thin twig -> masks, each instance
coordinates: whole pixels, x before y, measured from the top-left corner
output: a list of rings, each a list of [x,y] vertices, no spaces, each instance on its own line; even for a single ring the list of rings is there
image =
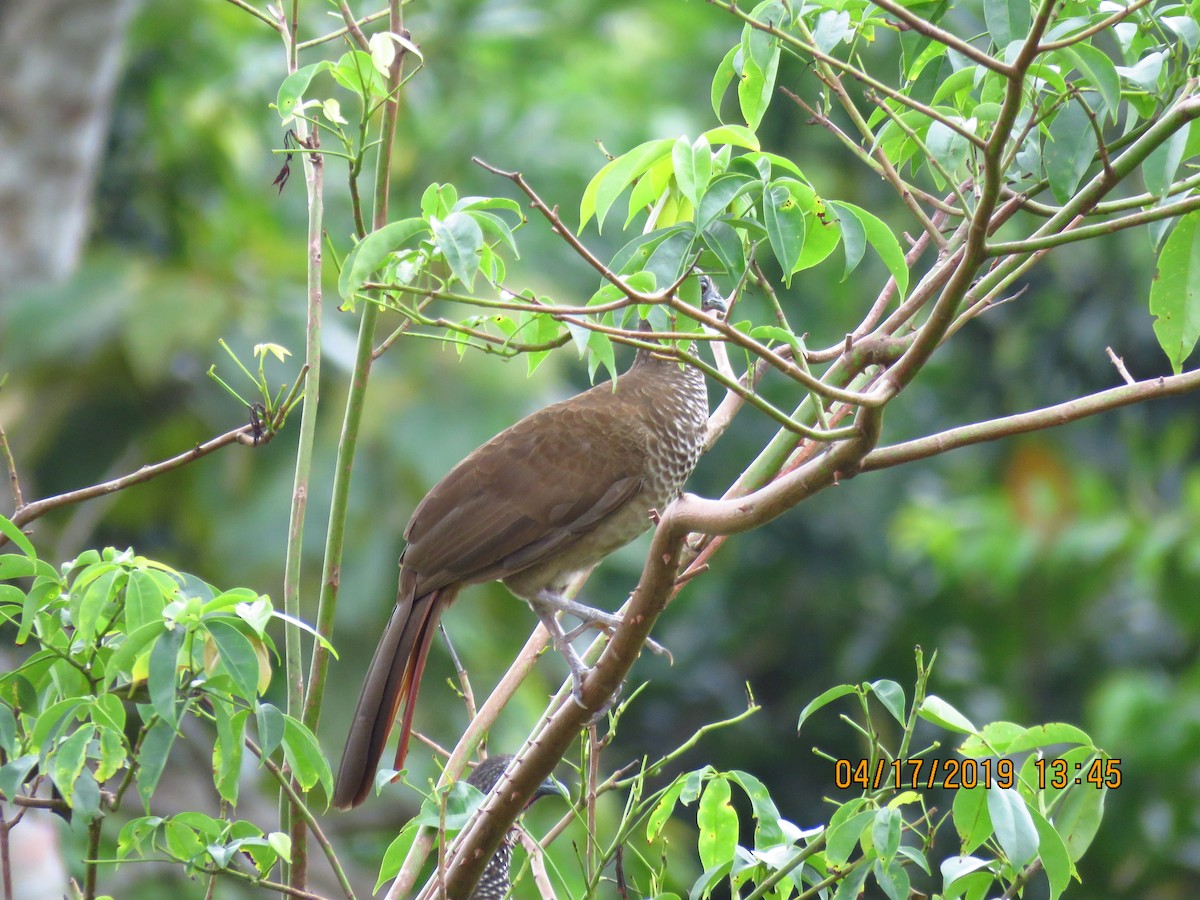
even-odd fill
[[[254,447],[253,426],[246,425],[219,436],[184,453],[160,462],[142,467],[133,473],[105,482],[62,494],[27,503],[15,512],[11,519],[18,527],[22,527],[52,510],[77,503],[127,488],[150,480],[166,472],[172,471],[231,444],[238,443]],[[274,436],[274,430],[267,430],[256,446],[262,446]],[[0,547],[8,540],[0,535]]]
[[[477,714],[477,710],[469,675],[456,650],[443,621],[438,623],[438,627],[449,654],[457,675],[469,718],[474,719]]]
[[[0,425],[0,452],[4,457],[9,479],[14,503],[13,510],[19,510],[23,505],[22,493],[14,457],[6,434],[1,423]]]
[[[1106,346],[1105,350],[1107,354],[1126,384],[1131,385],[1135,383],[1135,379],[1130,374],[1124,362],[1123,358],[1117,355],[1111,346]]]

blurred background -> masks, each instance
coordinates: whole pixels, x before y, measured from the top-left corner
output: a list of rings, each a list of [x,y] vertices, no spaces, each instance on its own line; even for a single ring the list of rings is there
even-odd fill
[[[977,721],[1075,722],[1122,763],[1123,785],[1113,792],[1075,897],[1193,898],[1200,880],[1200,490],[1194,397],[1123,410],[1048,432],[848,480],[760,530],[731,540],[665,615],[656,633],[676,662],[644,656],[632,675],[652,684],[631,707],[605,760],[613,767],[669,749],[699,725],[744,710],[748,686],[764,709],[739,727],[708,736],[680,765],[746,769],[766,782],[784,815],[804,828],[826,821],[834,771],[809,748],[860,757],[852,732],[829,711],[794,730],[802,705],[834,683],[891,678],[912,689],[914,645],[939,652],[932,687]],[[218,337],[247,358],[255,342],[276,341],[296,354],[271,379],[291,383],[303,352],[305,196],[298,177],[278,197],[272,185],[283,137],[273,102],[284,64],[274,33],[228,3],[13,1],[0,8],[0,54],[15,70],[0,92],[0,359],[0,420],[12,445],[27,501],[123,474],[244,423],[247,414],[204,374],[213,362],[228,382],[235,377]],[[649,138],[694,135],[717,124],[708,100],[712,72],[741,29],[716,7],[668,0],[545,2],[445,0],[409,6],[405,19],[427,62],[406,91],[395,161],[393,217],[409,215],[430,182],[453,182],[461,194],[512,195],[509,184],[470,164],[472,155],[522,173],[574,223],[580,194],[605,157]],[[402,531],[414,504],[451,463],[518,417],[587,385],[586,366],[564,347],[529,381],[524,365],[403,339],[375,367],[355,474],[336,643],[341,654],[320,734],[335,759],[366,659],[391,608]],[[1120,383],[1104,349],[1110,344],[1137,379],[1168,373],[1145,308],[1154,259],[1146,234],[1134,232],[1053,254],[1031,272],[1027,293],[964,328],[887,416],[884,444],[1049,404]],[[222,587],[244,585],[279,598],[298,417],[266,448],[234,447],[148,484],[37,520],[31,535],[43,556],[59,562],[88,547],[128,546]],[[796,159],[821,194],[871,208],[899,231],[910,226],[892,193],[780,100],[759,131],[765,148]],[[314,616],[332,462],[357,318],[338,311],[332,283],[325,318],[323,399],[306,540],[304,610]],[[479,695],[502,674],[536,619],[498,586],[472,589],[446,621]],[[782,295],[792,322],[826,347],[857,323],[882,281],[868,266],[845,281],[834,259],[798,278]],[[521,231],[508,285],[576,303],[595,290],[595,276],[536,220]],[[775,429],[748,409],[693,476],[692,491],[720,495]],[[467,722],[441,646],[431,655],[417,727],[449,746]],[[376,802],[350,817],[325,816],[332,829],[349,832],[368,888],[380,850],[413,811]],[[493,750],[514,750],[563,676],[561,661],[548,655],[490,739]],[[635,583],[645,548],[638,543],[606,563],[586,587],[587,600],[614,609]],[[326,201],[329,238],[343,253],[351,241],[343,170],[331,160]],[[177,871],[131,866],[118,872],[119,896],[155,896],[154,877],[177,881]],[[615,213],[603,235],[586,238],[602,258],[626,242]],[[793,61],[778,81],[798,93],[815,91],[812,75]],[[303,37],[337,26],[313,3]],[[184,776],[207,772],[204,753],[179,764]],[[938,851],[956,853],[953,831],[944,831]],[[414,752],[417,779],[435,770]],[[547,801],[531,817],[557,818]],[[65,833],[67,858],[82,851]]]

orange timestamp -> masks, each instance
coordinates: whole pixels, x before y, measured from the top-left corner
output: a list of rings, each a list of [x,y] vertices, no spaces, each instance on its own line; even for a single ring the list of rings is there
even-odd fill
[[[1012,759],[1002,758],[928,759],[866,760],[835,759],[835,784],[839,789],[858,788],[873,790],[889,787],[897,790],[940,787],[945,789],[1012,788],[1017,784],[1016,767]],[[1120,786],[1122,779],[1120,758],[1096,758],[1087,764],[1070,762],[1065,759],[1051,759],[1037,758],[1032,762],[1040,791],[1047,788],[1062,789],[1071,784],[1115,788]]]

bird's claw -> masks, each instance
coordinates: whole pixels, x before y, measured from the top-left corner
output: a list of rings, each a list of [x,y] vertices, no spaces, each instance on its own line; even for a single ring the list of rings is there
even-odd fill
[[[568,641],[572,641],[588,630],[598,630],[610,637],[614,634],[622,619],[614,617],[614,622],[599,620],[585,621],[564,634],[564,638]],[[645,647],[657,655],[665,656],[673,666],[673,655],[664,645],[651,638],[647,637],[644,643]]]

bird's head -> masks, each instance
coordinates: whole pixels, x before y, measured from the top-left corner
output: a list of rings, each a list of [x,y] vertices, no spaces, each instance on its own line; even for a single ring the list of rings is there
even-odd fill
[[[699,277],[699,285],[701,293],[701,311],[712,313],[722,317],[728,312],[728,302],[719,292],[710,276],[701,273]]]

